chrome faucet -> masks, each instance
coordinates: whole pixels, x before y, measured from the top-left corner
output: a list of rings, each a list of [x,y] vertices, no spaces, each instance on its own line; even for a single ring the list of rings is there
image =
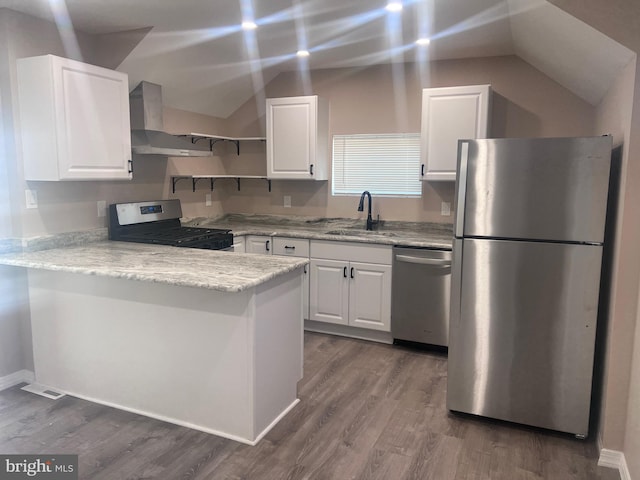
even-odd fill
[[[375,221],[372,218],[371,212],[372,204],[372,199],[371,195],[369,191],[364,191],[361,195],[357,211],[361,212],[364,211],[364,204],[365,194],[368,198],[368,211],[366,225],[366,230],[370,231],[374,229],[379,223],[379,219]]]

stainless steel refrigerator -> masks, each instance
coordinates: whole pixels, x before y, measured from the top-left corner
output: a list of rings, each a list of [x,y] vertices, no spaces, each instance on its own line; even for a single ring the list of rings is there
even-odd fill
[[[459,144],[451,296],[447,409],[571,433],[584,438],[588,434],[598,302],[611,157],[612,141],[610,136],[570,138],[461,140]]]

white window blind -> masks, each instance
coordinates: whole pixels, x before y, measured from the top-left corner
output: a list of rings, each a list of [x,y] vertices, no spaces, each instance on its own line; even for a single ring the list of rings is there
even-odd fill
[[[366,190],[373,194],[391,196],[420,196],[422,187],[419,176],[420,166],[420,133],[402,133],[400,134],[373,134],[333,135],[332,195],[350,195],[359,194]]]

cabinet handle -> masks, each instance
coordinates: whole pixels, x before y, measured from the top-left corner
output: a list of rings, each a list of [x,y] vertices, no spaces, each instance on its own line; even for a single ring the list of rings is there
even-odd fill
[[[128,161],[128,173],[130,174],[134,173],[133,172],[132,160],[130,158]]]
[[[268,239],[265,243],[266,250],[267,252],[270,251],[270,246],[269,248],[270,242]]]
[[[306,264],[303,268],[304,274],[305,274],[309,273],[307,271],[307,266]]]
[[[425,164],[422,164],[421,167],[421,176],[424,176],[425,174]]]
[[[310,175],[313,175],[314,174],[313,170],[314,166],[313,164],[310,164]]]
[[[295,250],[295,246],[286,246],[285,244],[284,248],[286,249]]]
[[[343,270],[343,274],[344,278],[347,278],[347,267],[345,266]]]
[[[356,278],[354,276],[354,267],[351,267],[350,272],[350,278],[352,279]]]

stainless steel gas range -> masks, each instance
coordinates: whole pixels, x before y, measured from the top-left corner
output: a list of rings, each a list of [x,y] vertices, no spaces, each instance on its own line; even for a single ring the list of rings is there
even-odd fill
[[[166,245],[214,250],[233,250],[233,236],[230,230],[182,226],[180,220],[182,213],[180,199],[113,204],[109,206],[109,240]]]

